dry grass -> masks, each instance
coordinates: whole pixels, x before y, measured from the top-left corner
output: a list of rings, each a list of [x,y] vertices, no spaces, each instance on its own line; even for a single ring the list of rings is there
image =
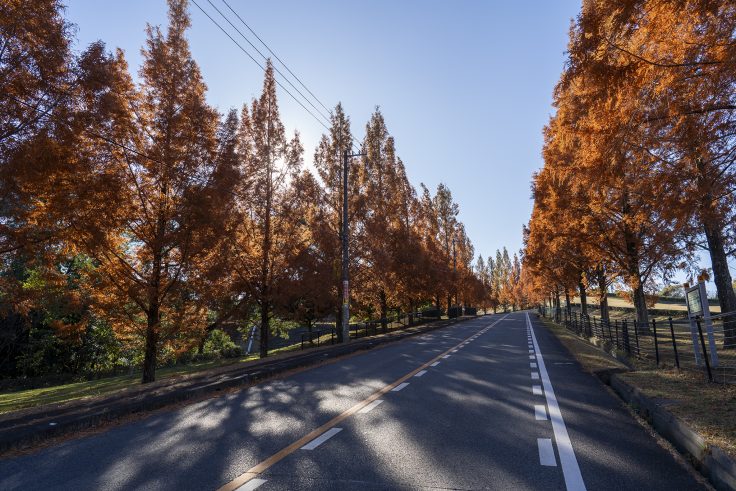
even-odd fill
[[[623,369],[628,368],[623,363],[580,338],[565,328],[546,319],[542,319],[543,323],[552,331],[561,342],[586,370],[592,373],[600,370],[617,369]]]
[[[709,444],[717,445],[732,457],[736,459],[736,386],[710,383],[704,383],[703,374],[672,369],[660,370],[639,370],[620,375],[626,382],[638,388],[647,396],[674,401],[667,409],[687,423],[705,438]]]

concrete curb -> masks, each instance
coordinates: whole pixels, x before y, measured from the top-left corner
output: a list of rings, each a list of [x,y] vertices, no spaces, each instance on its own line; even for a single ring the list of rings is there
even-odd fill
[[[704,438],[651,398],[647,397],[637,388],[630,385],[615,374],[610,374],[608,383],[616,393],[638,413],[651,424],[656,431],[674,445],[677,450],[689,457],[693,464],[711,483],[717,490],[736,490],[736,462],[717,446],[707,444]]]
[[[315,365],[323,361],[377,347],[381,345],[472,319],[466,318],[456,320],[438,321],[397,332],[354,340],[346,345],[333,345],[297,352],[288,356],[249,363],[244,366],[227,367],[181,377],[173,380],[167,379],[149,385],[120,390],[108,395],[42,406],[0,415],[0,452],[6,451],[120,418],[128,415],[157,409],[187,400],[264,380],[287,371]]]

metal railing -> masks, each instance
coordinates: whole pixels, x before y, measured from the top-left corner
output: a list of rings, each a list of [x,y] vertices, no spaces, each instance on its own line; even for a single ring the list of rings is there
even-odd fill
[[[400,330],[409,327],[417,326],[432,321],[438,320],[442,318],[432,311],[419,311],[407,313],[398,313],[394,315],[381,318],[372,319],[364,322],[351,323],[349,327],[349,333],[350,339],[355,339]],[[310,332],[305,332],[301,334],[301,349],[328,344],[335,344],[337,337],[336,328],[321,328],[319,329],[314,329]],[[329,340],[323,340],[322,337],[328,334],[330,335]]]
[[[674,368],[702,372],[707,380],[722,383],[736,383],[736,311],[710,316],[710,330],[705,319],[698,317],[691,323],[687,317],[674,319],[671,317],[655,319],[644,325],[639,324],[635,319],[615,319],[608,321],[599,317],[588,315],[566,309],[552,310],[540,306],[539,311],[540,315],[553,320],[583,338],[595,338],[609,351],[614,349],[636,359],[648,362],[659,368]]]

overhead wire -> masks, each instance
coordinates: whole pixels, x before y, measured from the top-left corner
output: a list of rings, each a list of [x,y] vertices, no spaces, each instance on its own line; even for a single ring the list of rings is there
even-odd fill
[[[236,40],[214,19],[194,0],[191,0],[194,5],[203,13],[242,51],[255,63],[263,70],[265,71],[265,67],[259,62]],[[330,129],[326,124],[313,113],[281,83],[278,79],[274,79],[278,86],[283,90],[322,126],[329,131]]]
[[[314,99],[321,107],[325,109],[330,116],[333,116],[333,111],[326,106],[309,88],[270,47],[241,16],[226,0],[221,0],[226,6],[249,31],[288,72]],[[356,149],[355,145],[358,145],[358,151],[361,144],[362,143],[351,134],[350,135],[351,141],[355,143],[352,148]],[[279,71],[282,77],[286,78],[283,74]],[[238,31],[246,40],[248,39]],[[223,15],[221,11],[219,15]],[[211,4],[210,0],[207,1]]]
[[[249,44],[264,60],[268,60],[268,57],[261,52],[229,19],[222,11],[215,6],[211,0],[206,0],[224,20]],[[291,81],[291,80],[282,73],[277,66],[272,65],[274,69],[283,79],[287,83],[322,117],[328,122],[330,122],[330,118],[324,115],[304,94]],[[330,113],[329,109],[327,113]]]
[[[222,1],[246,27],[297,81],[315,100],[321,106],[332,116],[334,115],[325,105],[281,59],[275,53],[265,42],[225,0]],[[247,50],[217,21],[207,12],[203,8],[196,0],[191,2],[242,51],[259,67],[264,71],[265,67]],[[309,99],[301,90],[299,90],[289,78],[274,65],[274,70],[322,117],[327,122],[331,124],[331,118],[326,117]],[[237,28],[225,14],[213,4],[211,0],[206,0],[244,40],[264,59],[268,59],[244,34],[241,30]],[[329,131],[331,129],[321,120],[300,100],[277,79],[275,78],[276,83],[283,90],[323,127]],[[351,148],[360,150],[361,143],[351,133]]]

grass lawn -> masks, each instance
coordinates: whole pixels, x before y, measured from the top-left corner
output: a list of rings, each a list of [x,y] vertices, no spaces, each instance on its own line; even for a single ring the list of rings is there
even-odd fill
[[[0,414],[38,406],[46,404],[59,403],[91,396],[97,396],[109,394],[115,391],[140,385],[141,372],[137,371],[132,374],[108,377],[94,380],[83,381],[48,387],[6,392],[0,393]],[[156,379],[160,380],[199,372],[215,368],[254,361],[258,359],[257,353],[240,358],[220,359],[159,368],[156,372]],[[301,342],[269,351],[270,356],[281,354],[301,349]],[[329,344],[331,337],[329,333],[319,337],[319,345]],[[317,346],[317,338],[313,338],[313,346]],[[398,329],[396,325],[392,330]]]
[[[140,385],[140,372],[135,372],[130,375],[124,375],[71,383],[56,386],[8,392],[0,393],[0,414],[51,403],[59,403],[75,399],[112,393],[117,390]],[[255,354],[241,359],[224,359],[199,362],[190,364],[159,368],[156,372],[157,380],[193,373],[209,369],[256,359]]]
[[[620,375],[628,384],[636,387],[649,397],[670,400],[667,409],[689,425],[704,437],[709,444],[716,445],[732,457],[736,459],[736,385],[726,384],[706,383],[702,373],[678,370],[673,368],[659,369],[640,360],[631,360],[637,369]],[[545,324],[588,371],[625,367],[622,363],[591,345],[563,327],[543,318]]]

